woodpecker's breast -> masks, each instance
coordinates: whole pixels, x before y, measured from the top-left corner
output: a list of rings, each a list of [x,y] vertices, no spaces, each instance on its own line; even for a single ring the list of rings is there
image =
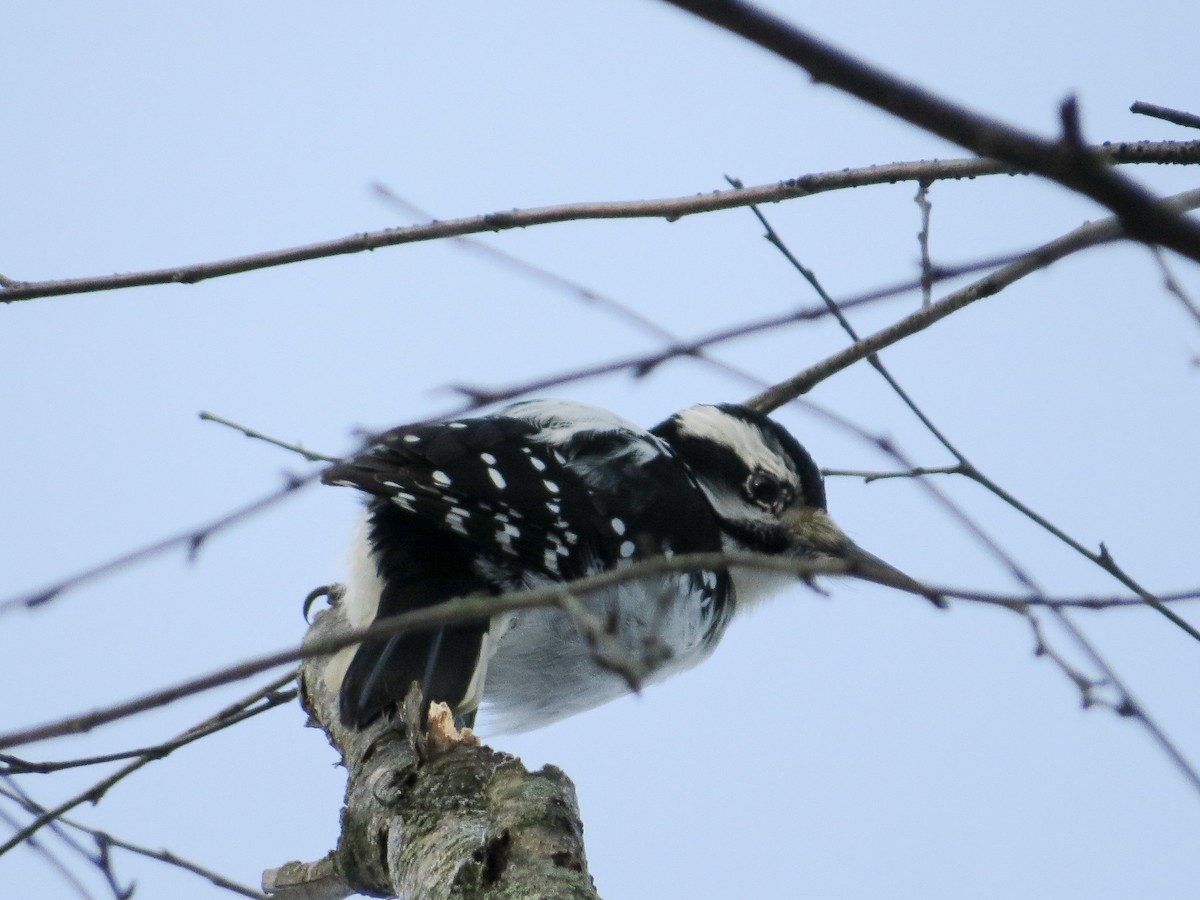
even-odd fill
[[[591,615],[615,641],[599,649],[616,663],[616,668],[602,663],[575,621],[557,609],[543,608],[495,616],[491,629],[495,651],[489,663],[483,710],[485,729],[509,732],[528,730],[608,702],[630,691],[628,676],[643,672],[645,685],[695,665],[710,654],[728,622],[727,579],[710,572],[659,576],[631,582],[580,599]]]

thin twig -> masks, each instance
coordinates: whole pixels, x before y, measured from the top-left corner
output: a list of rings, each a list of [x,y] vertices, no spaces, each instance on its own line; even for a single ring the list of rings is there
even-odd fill
[[[212,870],[179,856],[168,850],[157,850],[119,838],[107,832],[93,828],[66,816],[59,816],[57,821],[91,837],[99,843],[115,847],[180,868],[200,876],[216,886],[240,895],[261,900],[266,900],[265,894],[234,881]],[[0,793],[35,815],[42,815],[48,810],[25,796],[0,788]]]
[[[94,900],[93,896],[65,863],[56,856],[35,837],[26,838],[26,844],[45,860],[48,865],[59,875],[74,892],[85,900]],[[4,810],[0,808],[0,820],[15,831],[20,830],[20,824],[18,820],[10,815]],[[23,807],[25,806],[21,799],[4,788],[0,788],[0,794],[9,798]]]
[[[319,478],[320,471],[304,476],[290,477],[281,488],[235,509],[194,529],[169,536],[75,573],[36,591],[8,598],[0,602],[0,614],[23,608],[33,608],[43,605],[68,590],[73,589],[93,580],[176,548],[185,547],[190,558],[194,558],[206,540],[216,533],[277,504],[304,485]]]
[[[928,307],[932,302],[932,281],[929,276],[933,269],[929,248],[930,224],[932,205],[929,199],[930,181],[921,181],[914,199],[920,211],[921,221],[921,226],[917,236],[918,240],[922,278],[921,284],[922,294],[922,307]]]
[[[1115,561],[1103,543],[1100,544],[1100,552],[1093,552],[1011,494],[977,469],[956,448],[947,447],[960,461],[966,476],[982,486],[1081,555],[1111,574],[1118,580],[1141,597],[1144,603],[1166,618],[1195,640],[1200,641],[1200,631],[1162,603],[1160,599],[1149,592],[1124,571]]]
[[[573,620],[591,651],[593,661],[602,669],[621,676],[632,693],[639,692],[645,679],[653,672],[656,664],[662,661],[647,648],[647,655],[642,658],[633,657],[620,641],[597,616],[593,615],[573,592],[563,589],[559,595],[555,604]]]
[[[159,759],[188,744],[275,707],[289,702],[297,697],[297,689],[279,690],[281,686],[294,680],[296,673],[292,672],[275,680],[269,685],[229,710],[220,712],[210,720],[213,724],[205,728],[196,727],[174,739],[155,745],[108,754],[57,761],[30,761],[6,754],[0,754],[0,775],[31,774],[42,774],[138,758]],[[260,699],[266,701],[263,705],[252,709],[243,708]]]
[[[239,432],[249,439],[259,440],[300,455],[311,462],[337,462],[339,458],[307,450],[302,445],[286,442],[212,413],[201,411],[198,415],[200,420],[213,422]]]
[[[601,309],[615,319],[626,322],[638,330],[655,338],[676,344],[680,339],[671,332],[627,304],[475,238],[464,236],[456,236],[450,239],[453,244],[533,281],[537,281],[554,289],[574,296],[588,305]],[[388,187],[377,183],[373,187],[378,195],[418,219],[438,221],[432,213],[396,193]]]
[[[635,377],[644,377],[670,360],[696,357],[701,350],[738,339],[778,329],[783,326],[822,318],[830,314],[822,307],[802,309],[714,331],[703,337],[657,352],[629,357],[496,388],[457,384],[448,387],[467,398],[467,403],[446,415],[458,416],[485,406],[602,375],[631,371]],[[1001,266],[1018,265],[1031,254],[1040,255],[1045,249],[1040,247],[1023,254],[1013,254],[951,268],[943,267],[933,273],[934,280],[939,281]],[[862,306],[908,293],[920,287],[920,279],[909,279],[898,284],[864,293],[839,303],[842,309]],[[910,330],[883,337],[879,346],[884,346],[928,326],[978,298],[972,298],[949,308],[930,307],[939,312],[918,323],[910,323],[912,316],[900,320],[899,325],[912,325]],[[753,403],[766,396],[773,404],[773,409],[800,396],[805,390],[787,394],[789,381],[758,394]],[[865,351],[851,358],[839,353],[818,381],[850,365],[870,352]],[[1088,243],[1064,252],[1069,253],[1095,244]],[[1200,190],[1196,202],[1200,206]],[[851,348],[851,354],[861,348]]]
[[[269,900],[263,893],[230,879],[214,870],[202,866],[165,849],[157,850],[122,839],[102,831],[88,829],[75,821],[63,819],[69,824],[80,829],[90,831],[109,844],[135,854],[150,858],[193,873],[207,880],[215,886],[239,895],[260,900]]]
[[[1032,588],[1032,583],[1017,562],[972,518],[929,481],[921,480],[917,484],[999,560],[1019,583]],[[766,230],[766,238],[810,285],[842,328],[857,345],[861,340],[840,306],[826,290],[814,273],[795,256],[757,206],[751,206],[750,210]],[[887,371],[875,353],[866,356],[869,364],[879,372],[893,389],[922,420],[927,427],[936,431],[931,423],[915,407],[896,381]],[[895,447],[890,440],[877,439],[878,446],[909,469],[915,468]]]
[[[43,827],[59,819],[63,814],[84,802],[96,803],[115,785],[152,761],[165,757],[180,747],[280,705],[292,698],[279,693],[279,688],[295,678],[296,673],[292,671],[271,681],[251,694],[184,732],[166,745],[138,758],[75,796],[42,813],[32,822],[0,846],[0,856]]]
[[[1150,248],[1163,276],[1163,281],[1165,289],[1177,298],[1186,310],[1199,325],[1200,323],[1200,307],[1184,290],[1174,275],[1163,252],[1157,247]]]
[[[1096,611],[1118,608],[1144,607],[1144,601],[1136,595],[1124,596],[1106,596],[1049,597],[1037,593],[1012,595],[986,592],[966,591],[944,587],[937,587],[939,594],[949,599],[959,599],[989,605],[1001,606],[1014,609],[1025,607],[1069,608]],[[1174,603],[1200,600],[1200,588],[1157,595],[1163,603]]]
[[[410,632],[481,620],[503,612],[560,604],[564,590],[579,595],[648,576],[673,572],[728,569],[735,566],[795,575],[800,581],[823,575],[860,577],[932,598],[959,596],[969,599],[979,596],[986,602],[1005,603],[1005,598],[928,585],[918,585],[863,571],[852,562],[837,560],[798,560],[755,554],[733,553],[704,553],[651,558],[624,569],[606,572],[562,585],[489,597],[475,596],[460,598],[381,620],[365,628],[350,631],[336,637],[258,657],[133,700],[81,715],[0,736],[0,749],[70,734],[86,732],[97,726],[160,707],[181,698],[249,677],[262,671],[313,656],[328,655],[348,646]],[[1036,598],[1018,597],[1015,602],[1026,603],[1036,602]],[[1196,592],[1189,592],[1180,599],[1193,597]]]
[[[1019,610],[1030,626],[1035,641],[1034,655],[1048,659],[1075,685],[1079,692],[1083,708],[1087,709],[1101,702],[1096,695],[1096,691],[1104,687],[1112,687],[1112,683],[1105,679],[1098,679],[1086,674],[1068,661],[1064,655],[1056,650],[1053,644],[1046,638],[1044,627],[1040,619],[1029,608]],[[1102,704],[1110,709],[1117,710],[1120,704]]]
[[[861,477],[866,484],[879,480],[903,478],[913,478],[939,474],[964,474],[960,465],[943,467],[916,467],[902,471],[877,471],[822,468],[822,474],[831,477]]]
[[[1195,128],[1200,128],[1200,116],[1190,113],[1148,103],[1137,101],[1130,106],[1131,113],[1144,115],[1168,121],[1184,127]]]
[[[88,865],[93,867],[98,871],[113,895],[114,900],[130,900],[134,887],[132,883],[127,886],[123,885],[115,871],[105,845],[97,840],[95,853],[90,851],[71,835],[60,821],[49,822],[48,830],[68,848]],[[18,803],[28,812],[39,813],[44,811],[19,784],[15,778],[4,775],[3,780],[8,786],[8,790],[2,794]]]

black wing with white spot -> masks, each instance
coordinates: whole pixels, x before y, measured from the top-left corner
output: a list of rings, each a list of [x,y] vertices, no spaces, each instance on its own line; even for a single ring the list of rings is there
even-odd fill
[[[564,457],[551,445],[531,440],[538,428],[527,421],[502,416],[403,427],[387,433],[365,453],[331,467],[322,478],[328,483],[355,487],[474,545],[488,563],[516,583],[528,572],[566,581],[594,570],[596,562],[619,554],[619,534],[598,528],[598,512],[586,484],[565,463]]]
[[[576,403],[538,400],[516,404],[505,410],[506,415],[522,418],[538,427],[530,440],[552,446],[557,457],[588,486],[597,512],[596,533],[608,541],[610,555],[603,557],[609,566],[627,564],[654,557],[722,550],[721,532],[715,515],[687,468],[668,445],[656,435],[608,411]],[[706,623],[706,643],[717,640],[733,611],[727,571],[696,571],[677,575],[685,596],[699,605],[702,621]]]

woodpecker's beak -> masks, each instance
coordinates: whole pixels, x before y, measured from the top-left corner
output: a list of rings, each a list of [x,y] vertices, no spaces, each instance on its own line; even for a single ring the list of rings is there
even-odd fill
[[[784,513],[783,517],[798,555],[839,560],[846,563],[848,575],[926,597],[941,609],[947,607],[944,599],[903,572],[860,547],[847,536],[823,510],[806,507],[794,507]]]

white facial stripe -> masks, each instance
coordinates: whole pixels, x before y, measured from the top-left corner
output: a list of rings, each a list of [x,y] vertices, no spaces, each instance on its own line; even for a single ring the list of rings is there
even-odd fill
[[[794,487],[798,484],[798,475],[789,468],[781,454],[766,445],[758,428],[713,406],[697,406],[684,411],[678,415],[679,430],[682,434],[718,443],[729,448],[741,459],[745,460],[753,470],[763,471]]]
[[[733,492],[723,486],[711,485],[702,479],[700,484],[719,519],[726,521],[750,523],[756,522],[766,527],[770,527],[778,523],[778,518],[760,507],[749,503],[740,493]]]

